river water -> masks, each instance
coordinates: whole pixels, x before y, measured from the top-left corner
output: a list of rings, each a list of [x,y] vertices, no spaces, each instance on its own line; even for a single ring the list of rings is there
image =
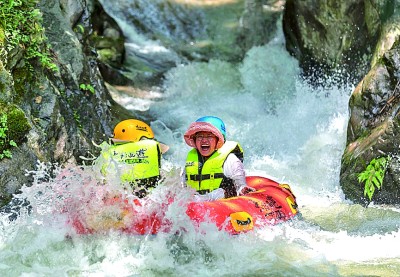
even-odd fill
[[[184,226],[187,233],[164,233],[154,236],[133,236],[112,231],[93,235],[76,235],[66,221],[65,214],[59,211],[66,205],[65,199],[73,195],[76,207],[103,209],[95,203],[89,203],[82,192],[82,184],[96,183],[96,167],[71,168],[71,174],[58,175],[55,179],[49,176],[50,165],[38,163],[38,171],[28,173],[36,178],[33,187],[24,187],[21,197],[30,200],[32,211],[22,208],[18,217],[11,220],[7,214],[0,217],[0,276],[398,276],[400,272],[399,224],[400,214],[396,207],[379,207],[372,204],[368,209],[346,201],[339,185],[340,160],[345,146],[348,117],[348,101],[355,84],[349,83],[339,88],[333,80],[328,86],[315,88],[300,78],[298,63],[285,52],[282,33],[278,33],[275,39],[266,45],[252,48],[241,62],[236,64],[215,60],[205,63],[191,63],[177,66],[166,73],[163,87],[154,90],[154,99],[129,98],[114,94],[116,100],[135,110],[144,110],[155,120],[150,122],[159,140],[170,145],[171,149],[164,157],[163,169],[167,177],[163,185],[155,189],[151,199],[161,202],[166,191],[174,191],[184,200],[189,196],[179,185],[179,174],[189,147],[184,143],[182,136],[189,124],[200,116],[215,115],[225,120],[228,139],[239,141],[244,149],[247,175],[270,176],[281,182],[289,183],[297,198],[301,215],[290,221],[276,226],[257,229],[234,237],[205,224],[200,232],[193,230],[181,207],[172,205],[166,215],[178,226]]]

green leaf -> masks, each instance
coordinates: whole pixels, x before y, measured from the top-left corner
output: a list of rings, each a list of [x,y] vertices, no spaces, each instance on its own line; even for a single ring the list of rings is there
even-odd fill
[[[93,86],[89,84],[88,83],[87,87],[90,92],[94,93],[95,91]]]
[[[376,189],[381,189],[386,171],[387,165],[390,160],[390,156],[386,157],[382,157],[378,159],[372,159],[368,165],[367,165],[365,170],[357,175],[358,182],[364,183],[364,196],[369,198],[370,202],[373,196]]]
[[[384,172],[382,171],[378,171],[380,172],[376,172],[375,175],[376,179],[378,180],[379,184],[382,184],[383,180],[383,178]]]
[[[372,182],[379,190],[381,186],[381,184],[377,178],[372,178]]]
[[[4,150],[3,153],[4,157],[11,158],[12,158],[12,156],[11,151],[7,150]]]

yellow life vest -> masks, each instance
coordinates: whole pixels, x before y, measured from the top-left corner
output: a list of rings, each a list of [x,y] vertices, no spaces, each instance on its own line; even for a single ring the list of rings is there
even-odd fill
[[[185,166],[186,175],[186,179],[187,185],[195,189],[199,192],[209,192],[219,188],[224,178],[223,169],[223,165],[228,155],[233,152],[238,156],[241,160],[243,156],[243,150],[240,145],[236,142],[232,141],[226,141],[223,146],[212,154],[202,166],[200,163],[199,158],[199,154],[197,149],[193,148],[188,154]]]
[[[114,170],[120,174],[120,178],[122,182],[134,182],[138,180],[142,180],[161,175],[160,174],[160,167],[161,151],[159,143],[154,140],[142,140],[140,141],[114,145],[110,147],[109,151],[103,152],[102,155],[104,162],[101,168],[101,172],[105,175],[112,170]]]

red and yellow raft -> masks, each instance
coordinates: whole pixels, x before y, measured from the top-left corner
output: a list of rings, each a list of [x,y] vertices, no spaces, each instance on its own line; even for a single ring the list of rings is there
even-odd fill
[[[210,222],[215,224],[219,230],[223,230],[231,234],[238,234],[243,232],[247,232],[255,228],[270,225],[274,225],[288,220],[294,217],[298,212],[296,199],[289,185],[285,184],[281,184],[266,177],[252,176],[246,178],[248,186],[256,190],[242,196],[203,202],[190,202],[187,204],[186,213],[193,223],[197,226],[204,222]],[[149,214],[144,214],[137,211],[141,206],[140,200],[137,199],[132,203],[114,196],[114,198],[105,200],[105,205],[122,207],[117,216],[98,219],[94,221],[87,218],[83,219],[82,216],[76,216],[71,219],[72,225],[78,234],[89,234],[112,229],[121,231],[125,233],[142,235],[147,234],[156,234],[160,232],[168,232],[171,228],[171,222],[165,219],[164,212],[168,208],[168,204],[164,204],[157,212],[153,212]]]
[[[298,213],[296,199],[288,184],[280,184],[268,178],[255,176],[248,176],[246,179],[248,186],[257,190],[241,196],[207,202],[195,202],[189,203],[188,208],[186,212],[191,219],[198,224],[207,220],[214,222],[220,230],[224,230],[235,235],[241,232],[249,231],[257,227],[268,225],[274,225],[289,220]]]

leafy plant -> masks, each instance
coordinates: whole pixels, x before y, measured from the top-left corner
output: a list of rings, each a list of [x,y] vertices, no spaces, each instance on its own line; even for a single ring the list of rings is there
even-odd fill
[[[85,30],[83,26],[80,24],[78,24],[74,29],[75,32],[79,32],[79,33],[83,34]]]
[[[358,180],[360,183],[364,183],[364,196],[368,196],[370,202],[376,189],[381,189],[383,182],[384,177],[388,163],[390,160],[390,156],[387,157],[382,157],[377,159],[373,159],[368,165],[364,171],[358,174]]]
[[[95,92],[95,90],[93,86],[89,84],[80,84],[80,89],[81,89],[85,91],[89,91],[94,94]]]
[[[16,47],[20,47],[26,51],[24,58],[29,62],[32,58],[37,58],[43,66],[51,70],[56,71],[58,70],[57,66],[53,63],[52,63],[48,49],[49,48],[46,43],[47,39],[44,34],[44,30],[41,24],[42,20],[42,16],[40,10],[36,8],[37,6],[38,0],[0,0],[0,28],[3,32],[3,39],[6,43],[5,47],[0,47],[0,56],[4,57]],[[0,41],[2,45],[4,41]]]
[[[75,111],[73,112],[75,121],[76,122],[79,129],[82,129],[82,126],[81,122],[80,117],[77,111]]]
[[[0,149],[3,149],[0,153],[0,160],[4,158],[12,158],[12,154],[9,148],[7,147],[17,147],[17,144],[12,140],[8,140],[8,132],[7,115],[3,113],[0,117]]]

